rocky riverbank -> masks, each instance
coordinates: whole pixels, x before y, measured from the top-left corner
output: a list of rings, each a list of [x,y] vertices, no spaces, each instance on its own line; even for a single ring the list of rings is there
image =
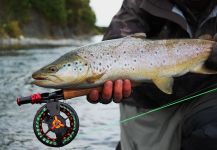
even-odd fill
[[[52,47],[69,46],[76,46],[76,47],[81,45],[85,45],[91,41],[99,41],[102,39],[102,35],[95,35],[97,36],[87,37],[81,37],[74,39],[48,39],[30,38],[22,38],[16,39],[18,38],[12,38],[0,39],[0,50],[20,49],[35,48],[39,48],[39,47],[43,48]]]

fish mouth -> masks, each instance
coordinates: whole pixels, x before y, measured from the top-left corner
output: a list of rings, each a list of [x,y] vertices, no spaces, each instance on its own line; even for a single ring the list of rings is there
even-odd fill
[[[42,87],[48,88],[52,88],[58,86],[60,82],[61,83],[62,82],[61,78],[57,77],[59,76],[48,74],[50,75],[43,74],[39,74],[33,73],[32,78],[35,79],[32,83],[32,84]]]
[[[49,80],[47,76],[40,74],[33,73],[32,76],[33,79],[38,80]]]
[[[32,77],[36,80],[48,80],[48,78],[46,77]]]
[[[32,78],[35,80],[31,83],[33,84],[41,87],[47,87],[51,85],[54,85],[56,83],[52,80],[50,79],[53,79],[49,77],[44,75],[34,74],[33,73]]]

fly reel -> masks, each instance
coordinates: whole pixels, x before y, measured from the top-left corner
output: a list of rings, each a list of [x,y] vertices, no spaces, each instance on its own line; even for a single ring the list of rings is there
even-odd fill
[[[17,103],[19,106],[25,104],[38,104],[45,103],[45,105],[40,108],[37,112],[34,119],[33,124],[33,129],[36,136],[39,141],[48,146],[53,147],[61,147],[66,145],[70,143],[76,136],[78,132],[79,128],[79,120],[76,111],[69,105],[65,103],[58,101],[64,99],[64,94],[62,90],[59,91],[57,91],[50,93],[42,93],[32,94],[31,96],[25,97],[18,97],[17,99]]]
[[[66,103],[58,102],[53,102],[45,105],[40,108],[36,114],[33,123],[33,129],[36,136],[39,141],[48,146],[55,147],[61,147],[68,144],[69,143],[75,138],[79,129],[79,120],[77,114],[73,108],[67,104]]]

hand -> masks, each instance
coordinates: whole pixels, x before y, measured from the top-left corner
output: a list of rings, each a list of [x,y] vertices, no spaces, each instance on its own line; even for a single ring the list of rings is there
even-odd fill
[[[123,80],[117,80],[113,82],[111,81],[106,81],[104,84],[101,95],[98,90],[92,90],[87,96],[87,100],[91,103],[96,103],[100,102],[106,104],[110,103],[112,100],[112,98],[115,103],[120,103],[123,98],[126,98],[130,96],[131,95],[132,87],[130,80],[127,79]]]
[[[210,69],[217,70],[217,43],[216,43],[215,43],[212,49],[211,53],[208,58],[206,62],[205,61],[205,66]],[[214,40],[217,42],[217,33],[214,37]]]

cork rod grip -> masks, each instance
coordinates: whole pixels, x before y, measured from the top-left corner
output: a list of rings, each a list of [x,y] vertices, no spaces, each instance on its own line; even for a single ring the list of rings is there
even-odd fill
[[[67,99],[73,98],[75,97],[84,96],[90,93],[91,90],[96,89],[100,92],[102,91],[102,87],[94,87],[96,88],[82,89],[77,90],[73,90],[67,89],[69,90],[63,90],[64,99],[66,100]],[[135,87],[141,85],[141,83],[131,82],[132,87]]]
[[[97,87],[97,88],[84,89],[76,90],[69,90],[71,89],[63,90],[64,99],[66,99],[64,100],[68,99],[81,96],[84,96],[90,93],[91,90],[96,89],[99,91],[103,90],[102,89],[101,87]]]

